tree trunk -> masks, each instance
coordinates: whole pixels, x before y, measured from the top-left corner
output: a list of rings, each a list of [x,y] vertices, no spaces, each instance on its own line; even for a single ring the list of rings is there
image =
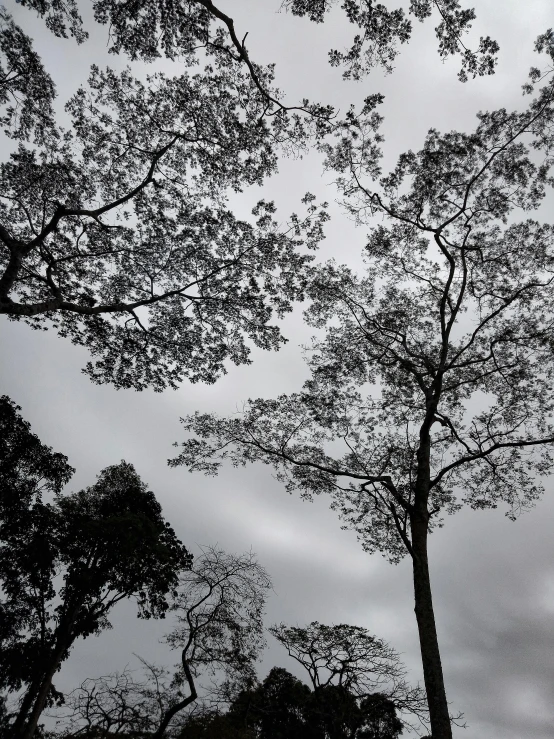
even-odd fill
[[[197,699],[197,693],[193,677],[188,664],[184,651],[183,650],[182,659],[183,668],[190,690],[190,695],[169,709],[163,714],[159,727],[153,735],[153,739],[162,739],[171,720],[175,715]]]
[[[41,715],[44,709],[52,683],[53,678],[62,661],[66,647],[60,644],[52,656],[51,664],[45,673],[36,693],[35,701],[27,722],[23,729],[19,732],[15,734],[16,739],[31,739],[34,735]]]
[[[411,521],[413,553],[412,557],[415,605],[415,612],[418,628],[425,684],[433,739],[452,739],[452,731],[448,708],[434,614],[428,563],[427,547],[428,527],[427,517],[413,516]]]
[[[26,722],[30,710],[36,698],[37,693],[40,688],[41,683],[41,679],[32,682],[29,686],[20,705],[17,716],[11,727],[11,730],[14,737],[19,737],[20,734]]]

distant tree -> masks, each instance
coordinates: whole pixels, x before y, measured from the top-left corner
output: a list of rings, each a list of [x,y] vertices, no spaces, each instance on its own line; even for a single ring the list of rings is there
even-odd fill
[[[130,464],[124,462],[103,470],[94,486],[67,496],[57,494],[53,503],[29,500],[26,510],[2,506],[2,536],[0,554],[1,611],[3,616],[0,632],[0,672],[3,689],[13,692],[23,689],[19,709],[11,727],[13,739],[31,739],[46,705],[59,696],[52,685],[53,677],[69,654],[76,639],[99,633],[109,625],[108,616],[114,605],[124,599],[133,598],[137,601],[140,618],[163,617],[168,607],[168,595],[178,585],[178,573],[191,565],[191,557],[162,517],[160,505]],[[23,456],[20,474],[24,479],[26,460]],[[57,463],[65,466],[64,458],[58,455]],[[36,483],[30,470],[29,486]],[[38,447],[44,455],[46,448]]]
[[[408,553],[412,561],[416,616],[433,734],[444,739],[452,736],[432,599],[428,557],[428,534],[465,503],[476,510],[505,504],[510,518],[533,505],[542,492],[541,477],[553,469],[554,362],[552,348],[554,305],[554,227],[531,219],[516,222],[515,214],[537,210],[553,180],[554,84],[551,67],[544,72],[534,68],[524,92],[537,93],[525,110],[511,113],[503,109],[478,114],[478,127],[470,134],[430,131],[421,151],[402,154],[394,171],[383,177],[376,163],[381,118],[375,110],[373,135],[354,136],[346,132],[337,145],[327,149],[327,165],[336,172],[346,208],[361,223],[371,227],[365,252],[368,273],[359,276],[334,262],[314,269],[309,293],[312,303],[306,314],[310,324],[325,332],[308,356],[311,377],[299,393],[249,401],[241,414],[226,420],[202,413],[183,421],[189,437],[174,463],[214,475],[225,459],[235,465],[260,461],[273,466],[289,491],[298,490],[304,498],[327,492],[346,524],[357,532],[366,550],[383,552],[394,563]],[[536,48],[554,58],[554,35],[551,30],[538,39]],[[376,225],[372,218],[377,215],[386,221]]]
[[[385,695],[377,693],[366,696],[360,701],[360,711],[362,715],[363,727],[359,734],[359,739],[395,739],[402,734],[404,725],[397,716],[396,705],[390,698]]]
[[[225,722],[210,707],[210,694],[218,703],[222,694],[228,698],[255,681],[254,664],[265,644],[262,620],[266,594],[271,585],[269,577],[251,552],[241,555],[228,554],[215,547],[204,547],[190,570],[181,574],[180,581],[173,594],[169,611],[176,619],[177,625],[166,638],[171,646],[181,651],[181,664],[171,679],[168,671],[142,660],[143,674],[139,679],[128,669],[116,674],[84,681],[80,687],[67,696],[64,709],[53,713],[66,734],[77,735],[94,730],[100,736],[124,733],[158,738],[179,733],[181,727],[187,727],[184,736],[195,736],[192,726],[198,731],[217,726],[220,732]],[[197,680],[200,676],[215,679],[215,686],[206,686],[208,694],[202,705],[199,717],[192,713],[183,714],[184,709],[191,707],[199,697]],[[230,695],[229,690],[231,683],[235,686]],[[182,695],[185,685],[189,694]]]
[[[228,712],[222,716],[227,724],[245,732],[246,736],[255,739],[397,739],[405,726],[397,717],[394,703],[384,696],[376,694],[360,699],[343,686],[337,685],[320,686],[313,690],[282,668],[274,667],[262,683],[241,692],[231,704]],[[206,736],[215,739],[216,735],[208,732]],[[202,723],[202,719],[197,717],[196,722]],[[183,732],[183,738],[189,735]]]
[[[88,678],[78,687],[65,696],[63,707],[52,711],[50,716],[56,719],[57,733],[63,736],[87,736],[106,737],[116,734],[120,736],[148,736],[153,732],[172,692],[168,679],[168,670],[152,665],[141,659],[144,674],[140,677],[126,667],[122,672],[96,678]]]
[[[38,54],[34,50],[31,40],[14,21],[5,8],[0,5],[0,112],[0,126],[13,138],[29,138],[33,133],[36,141],[43,141],[45,132],[51,129],[54,124],[53,101],[55,97],[55,87],[51,78],[46,72]]]
[[[311,735],[305,719],[306,708],[309,702],[311,693],[309,688],[283,668],[273,667],[262,683],[240,693],[230,707],[228,716],[238,726],[247,727],[257,739],[310,739]]]
[[[228,554],[215,547],[205,547],[191,569],[181,575],[179,587],[170,609],[179,623],[166,639],[172,647],[181,651],[181,668],[175,679],[176,685],[188,684],[189,696],[177,702],[166,711],[155,733],[155,739],[161,739],[173,716],[195,700],[198,694],[194,679],[200,675],[214,675],[222,671],[228,684],[233,683],[235,687],[251,683],[255,675],[254,664],[265,645],[263,618],[267,590],[271,588],[271,580],[252,552],[240,555]]]
[[[285,648],[290,656],[306,670],[316,699],[325,688],[325,698],[318,698],[320,706],[336,704],[335,715],[340,715],[338,706],[343,705],[343,712],[346,717],[352,712],[348,706],[351,700],[361,699],[364,709],[357,720],[361,721],[362,713],[383,701],[389,701],[390,705],[405,715],[405,723],[413,722],[425,724],[428,718],[425,693],[418,687],[411,687],[406,680],[406,669],[396,651],[385,642],[372,635],[364,628],[345,624],[327,625],[313,622],[304,627],[293,627],[282,624],[270,627],[269,631]],[[376,693],[382,698],[374,698]],[[366,698],[371,701],[363,703]]]

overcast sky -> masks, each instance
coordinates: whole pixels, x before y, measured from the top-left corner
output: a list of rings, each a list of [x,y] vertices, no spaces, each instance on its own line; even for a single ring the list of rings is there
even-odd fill
[[[196,410],[232,413],[243,399],[297,390],[307,375],[299,345],[310,338],[299,309],[282,324],[289,342],[277,355],[253,351],[253,366],[233,368],[214,386],[184,384],[178,391],[135,393],[92,384],[80,371],[88,358],[85,351],[54,335],[4,320],[0,324],[1,348],[0,391],[15,399],[41,440],[67,455],[77,472],[68,489],[75,490],[92,483],[101,469],[122,459],[132,462],[161,502],[165,514],[187,547],[217,543],[228,551],[241,552],[252,548],[273,579],[274,590],[267,607],[267,625],[279,621],[300,625],[312,620],[364,626],[402,652],[414,681],[422,679],[408,559],[394,568],[378,555],[365,555],[352,532],[345,532],[324,498],[309,504],[287,494],[265,466],[225,471],[216,479],[190,474],[184,468],[168,469],[166,462],[175,452],[170,444],[182,438],[179,417]],[[454,730],[455,737],[487,739],[552,739],[554,722],[554,483],[547,482],[547,493],[536,509],[512,524],[500,511],[459,513],[430,538],[430,556],[433,591],[448,696],[454,712],[463,711],[469,728]],[[276,61],[278,82],[290,101],[306,96],[343,107],[374,92],[384,92],[385,165],[391,165],[403,150],[421,147],[427,128],[471,130],[479,109],[522,106],[520,86],[536,60],[532,50],[535,37],[554,24],[552,0],[476,0],[476,34],[494,36],[502,47],[496,76],[461,84],[456,80],[457,62],[440,64],[432,24],[416,28],[413,42],[402,50],[393,75],[374,74],[360,84],[346,83],[326,63],[326,50],[347,40],[349,30],[338,15],[320,27],[278,11],[279,0],[233,0],[224,7],[234,17],[240,38],[247,30],[251,57],[261,63]],[[126,604],[113,614],[113,631],[77,643],[56,684],[67,691],[84,679],[135,666],[134,652],[152,661],[171,663],[175,656],[157,642],[167,627],[163,622],[138,622],[133,607]],[[64,101],[86,77],[90,63],[124,65],[106,54],[104,28],[81,47],[56,39],[30,13],[9,2],[8,7],[33,37]],[[275,199],[284,221],[307,189],[332,202],[336,195],[323,176],[317,156],[283,162],[279,176],[235,204],[240,212],[261,196]],[[320,256],[359,265],[364,236],[335,207]],[[271,640],[259,672],[262,677],[276,663],[300,675],[281,648]]]

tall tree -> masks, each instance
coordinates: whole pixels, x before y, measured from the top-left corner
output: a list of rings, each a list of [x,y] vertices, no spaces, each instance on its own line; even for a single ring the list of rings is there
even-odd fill
[[[52,592],[51,581],[53,570],[49,555],[49,545],[45,537],[47,533],[47,507],[43,506],[42,495],[52,497],[60,493],[74,472],[66,457],[43,444],[20,414],[21,408],[5,395],[0,400],[0,642],[0,691],[18,691],[31,670],[34,659],[33,647],[29,650],[23,649],[19,636],[22,625],[36,622],[33,594]]]
[[[452,736],[433,606],[427,549],[429,533],[465,503],[475,509],[504,505],[510,518],[533,505],[542,492],[540,477],[553,469],[553,429],[554,227],[531,219],[515,222],[516,213],[536,210],[553,180],[551,172],[553,146],[554,88],[551,71],[534,70],[524,92],[537,94],[523,112],[496,111],[478,114],[478,127],[470,134],[429,132],[422,151],[403,154],[391,174],[383,177],[375,163],[381,118],[374,112],[373,135],[355,136],[346,131],[336,146],[327,148],[327,165],[337,171],[346,206],[361,224],[372,225],[365,251],[367,274],[359,276],[333,262],[313,270],[307,321],[326,333],[307,357],[312,376],[300,392],[270,400],[250,400],[242,414],[229,420],[199,413],[184,420],[185,429],[192,434],[173,463],[214,474],[226,459],[237,465],[260,461],[273,466],[289,491],[297,490],[306,498],[327,492],[347,525],[356,530],[366,550],[383,552],[394,563],[407,553],[412,559],[416,614],[433,737],[448,739]],[[536,48],[554,58],[554,36],[550,30],[538,39]],[[374,214],[389,224],[374,225]]]
[[[24,689],[18,713],[11,728],[16,739],[32,739],[40,716],[54,692],[52,682],[55,674],[67,658],[76,639],[98,633],[109,625],[108,616],[112,608],[123,599],[133,598],[137,601],[140,618],[163,617],[168,607],[168,594],[177,585],[179,572],[191,566],[191,557],[162,517],[160,505],[130,464],[124,462],[103,471],[95,485],[80,492],[65,496],[58,495],[53,503],[34,502],[23,514],[14,516],[8,507],[2,509],[2,526],[10,534],[2,538],[1,562],[2,612],[5,617],[2,627],[2,686],[10,690]]]

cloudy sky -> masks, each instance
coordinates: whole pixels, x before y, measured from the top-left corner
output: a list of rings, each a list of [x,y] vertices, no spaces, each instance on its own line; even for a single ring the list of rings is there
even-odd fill
[[[253,366],[233,368],[214,386],[184,385],[177,391],[137,393],[93,385],[80,371],[88,358],[83,350],[49,332],[38,332],[4,319],[0,324],[1,349],[0,390],[15,399],[40,439],[67,455],[77,472],[69,488],[75,490],[92,483],[99,470],[122,459],[132,462],[162,503],[165,514],[188,547],[217,543],[228,551],[241,552],[252,548],[273,578],[274,590],[267,607],[267,621],[348,623],[366,627],[401,651],[414,681],[422,679],[413,607],[410,562],[393,567],[377,555],[365,555],[352,532],[345,532],[324,498],[308,504],[286,494],[265,466],[225,471],[216,479],[190,474],[183,468],[169,469],[166,463],[181,435],[179,417],[195,410],[232,413],[246,397],[267,397],[298,389],[307,375],[299,345],[310,338],[299,309],[282,324],[289,342],[278,354],[253,353]],[[430,539],[430,557],[433,588],[448,696],[454,712],[463,711],[469,728],[455,730],[455,736],[484,739],[552,739],[554,722],[554,482],[547,482],[547,493],[536,509],[512,524],[499,512],[460,512]],[[421,146],[427,128],[470,130],[479,109],[522,106],[520,88],[534,59],[533,40],[554,23],[551,0],[476,0],[476,35],[492,35],[501,45],[497,75],[462,84],[456,80],[457,62],[440,64],[432,24],[416,28],[413,43],[404,48],[390,77],[377,72],[360,84],[346,83],[326,63],[326,50],[347,41],[349,30],[338,14],[321,27],[279,12],[279,0],[234,0],[225,4],[241,36],[247,31],[250,56],[261,63],[276,61],[278,82],[291,101],[304,96],[343,107],[374,92],[384,92],[385,167],[403,151]],[[69,690],[83,680],[136,664],[133,652],[153,661],[171,663],[174,657],[157,642],[166,629],[165,623],[139,622],[128,604],[113,614],[113,630],[76,646],[56,685]],[[60,104],[85,80],[90,63],[120,65],[124,62],[105,55],[106,38],[102,28],[83,46],[55,39],[31,14],[14,5],[10,9],[32,36],[59,88]],[[333,202],[336,193],[322,175],[319,159],[283,161],[280,173],[263,188],[263,198],[274,198],[283,217],[296,208],[306,189]],[[321,255],[359,266],[364,236],[335,207]],[[262,676],[276,663],[297,672],[277,643],[270,642],[259,671]],[[260,194],[257,190],[235,205],[246,212]]]

